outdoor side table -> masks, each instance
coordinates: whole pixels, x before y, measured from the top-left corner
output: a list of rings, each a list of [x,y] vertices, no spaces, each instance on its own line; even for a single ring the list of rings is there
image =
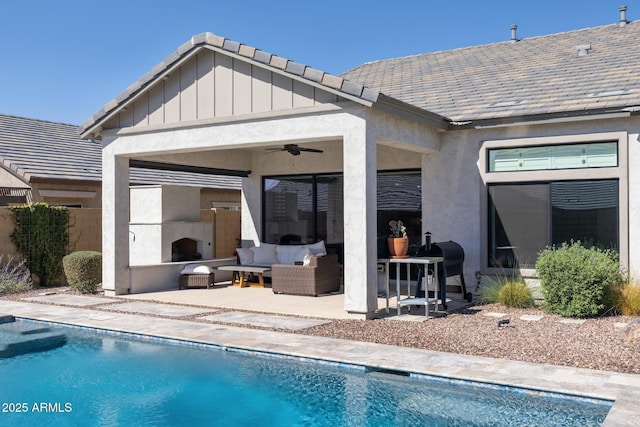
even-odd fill
[[[429,306],[432,302],[435,306],[435,312],[438,308],[439,289],[440,287],[438,272],[438,263],[443,262],[443,257],[410,257],[408,258],[391,258],[379,259],[377,263],[385,263],[385,269],[386,312],[389,313],[389,302],[390,292],[389,287],[390,283],[389,274],[389,269],[391,264],[396,264],[396,287],[397,311],[398,317],[401,313],[401,308],[404,304],[408,306],[415,305],[421,305],[425,306],[425,316],[429,317]],[[429,275],[425,273],[424,278],[427,282],[424,298],[411,297],[411,281],[410,268],[411,264],[421,264],[428,270],[429,266],[433,264],[433,280],[435,280],[434,293],[434,297],[429,297],[428,287],[429,281]],[[401,269],[401,264],[405,264],[407,273],[407,288],[406,297],[402,298],[400,277]]]

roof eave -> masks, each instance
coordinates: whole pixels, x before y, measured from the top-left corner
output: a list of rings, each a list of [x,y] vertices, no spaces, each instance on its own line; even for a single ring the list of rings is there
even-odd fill
[[[203,33],[193,37],[143,76],[120,95],[108,103],[80,127],[80,137],[86,139],[98,139],[104,122],[116,115],[120,110],[133,101],[151,86],[185,62],[202,49],[207,48],[215,51],[289,77],[368,107],[378,100],[379,92],[362,85],[312,68],[292,61],[210,33]]]
[[[125,91],[109,102],[100,110],[93,115],[91,119],[87,120],[80,129],[80,137],[84,139],[99,139],[99,135],[102,130],[102,124],[110,119],[117,114],[125,107],[136,100],[144,91],[155,83],[173,72],[174,69],[190,59],[199,49],[202,45],[190,45],[190,49],[184,49],[186,42],[175,52],[153,68],[138,80],[139,84],[130,86]],[[168,59],[174,60],[167,64]]]
[[[553,113],[529,115],[523,115],[476,120],[472,119],[464,121],[451,121],[450,130],[481,129],[508,127],[523,125],[565,123],[572,122],[629,117],[632,115],[637,115],[636,107],[628,107],[624,108],[568,111]]]

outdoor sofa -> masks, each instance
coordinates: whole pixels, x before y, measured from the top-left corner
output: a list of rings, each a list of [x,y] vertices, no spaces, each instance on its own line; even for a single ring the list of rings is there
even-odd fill
[[[337,256],[333,254],[328,255],[324,242],[322,241],[313,244],[295,245],[281,245],[262,243],[258,246],[250,248],[240,248],[236,250],[241,265],[271,266],[271,283],[273,292],[282,294],[303,295],[315,296],[340,290],[340,283],[341,271]]]

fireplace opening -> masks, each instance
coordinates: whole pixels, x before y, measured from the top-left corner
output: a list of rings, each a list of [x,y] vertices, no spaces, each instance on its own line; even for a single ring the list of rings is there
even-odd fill
[[[185,261],[200,260],[202,257],[201,253],[198,252],[198,241],[188,238],[183,238],[172,242],[171,246],[172,254],[172,261],[175,262]]]

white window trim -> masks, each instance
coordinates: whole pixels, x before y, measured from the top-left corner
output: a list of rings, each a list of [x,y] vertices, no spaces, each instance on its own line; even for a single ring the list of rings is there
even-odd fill
[[[619,249],[620,263],[623,270],[628,271],[629,261],[629,233],[628,214],[629,210],[628,189],[628,135],[627,131],[615,132],[511,139],[499,140],[487,140],[481,144],[478,163],[481,179],[480,191],[481,257],[481,273],[490,275],[505,273],[504,270],[488,267],[488,185],[499,183],[511,183],[541,181],[585,180],[604,179],[617,179],[619,183]],[[502,172],[487,172],[488,154],[488,149],[526,147],[549,145],[569,145],[578,143],[597,142],[607,141],[618,141],[618,166],[612,167],[548,170]],[[535,276],[535,269],[520,269],[520,274],[526,277]],[[507,273],[513,270],[508,268]]]

